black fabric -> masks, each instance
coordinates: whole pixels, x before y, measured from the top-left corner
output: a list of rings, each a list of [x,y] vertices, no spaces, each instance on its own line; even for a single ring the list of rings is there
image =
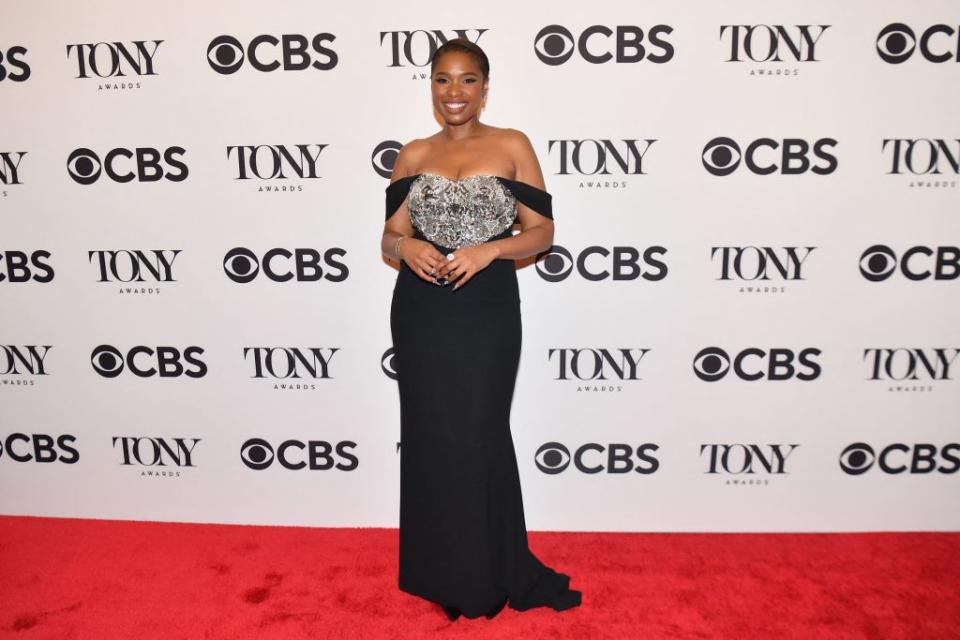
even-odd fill
[[[508,188],[517,200],[529,208],[546,217],[553,219],[552,206],[552,195],[545,191],[524,182],[498,177],[498,180]]]
[[[397,210],[406,198],[412,183],[419,175],[419,174],[397,179],[386,187],[386,219],[389,219]]]
[[[519,611],[541,606],[561,610],[580,605],[581,592],[569,589],[570,577],[544,564],[528,547],[521,486],[509,419],[520,355],[522,331],[519,290],[514,260],[497,258],[457,290],[451,285],[441,287],[420,278],[402,260],[391,303],[390,322],[400,402],[400,515],[398,588],[441,605],[449,618],[495,616],[506,604]],[[393,182],[387,190],[387,217],[400,206],[415,175]],[[550,212],[548,199],[513,183],[517,199],[538,211]],[[436,246],[444,254],[452,248]]]

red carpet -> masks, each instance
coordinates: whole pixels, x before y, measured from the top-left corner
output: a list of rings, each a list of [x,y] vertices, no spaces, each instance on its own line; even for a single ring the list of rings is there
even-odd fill
[[[629,639],[640,638],[906,638],[913,640],[960,637],[960,533],[794,534],[683,534],[529,533],[530,546],[546,563],[572,575],[571,586],[584,592],[582,606],[562,613],[542,608],[522,613],[506,608],[494,619],[448,621],[440,608],[396,590],[397,529],[326,529],[174,524],[0,516],[0,637],[67,639],[309,638],[418,640],[422,638]]]

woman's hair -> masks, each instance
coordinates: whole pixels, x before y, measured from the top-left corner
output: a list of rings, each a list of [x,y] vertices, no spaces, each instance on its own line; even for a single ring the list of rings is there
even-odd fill
[[[484,51],[476,44],[464,38],[458,37],[450,40],[438,47],[433,56],[431,62],[431,75],[433,74],[437,61],[441,58],[443,54],[453,51],[457,51],[466,53],[472,56],[480,68],[482,74],[485,79],[489,78],[489,61]]]

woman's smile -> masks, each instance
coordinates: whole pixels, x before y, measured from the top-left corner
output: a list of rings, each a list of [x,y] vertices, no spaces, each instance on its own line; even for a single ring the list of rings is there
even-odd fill
[[[467,102],[463,101],[445,101],[441,104],[443,104],[447,112],[454,114],[462,112],[466,108]]]

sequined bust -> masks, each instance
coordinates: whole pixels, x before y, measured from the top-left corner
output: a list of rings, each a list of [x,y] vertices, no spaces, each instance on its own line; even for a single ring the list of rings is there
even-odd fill
[[[454,248],[479,245],[500,234],[512,226],[516,220],[516,198],[500,181],[496,176],[490,175],[469,176],[458,180],[435,174],[422,173],[410,186],[409,199],[409,211],[412,224],[429,240],[440,246]]]

